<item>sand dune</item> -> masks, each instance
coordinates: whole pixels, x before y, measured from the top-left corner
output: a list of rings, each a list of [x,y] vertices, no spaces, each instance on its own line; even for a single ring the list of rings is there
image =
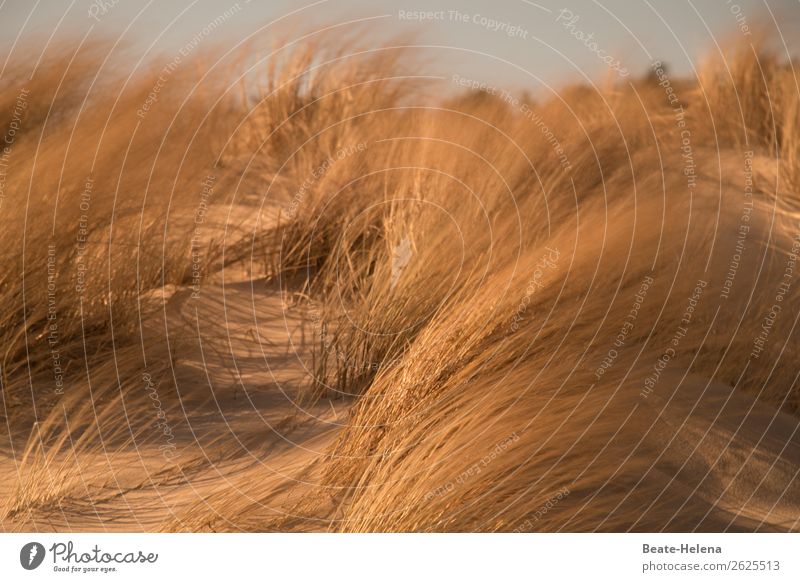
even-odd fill
[[[393,44],[380,51],[357,51],[360,38],[326,37],[286,50],[267,65],[260,83],[239,71],[262,47],[248,44],[240,54],[197,56],[197,71],[177,70],[144,120],[135,115],[154,84],[151,73],[126,80],[103,68],[95,53],[47,55],[36,75],[12,62],[0,106],[12,112],[21,84],[31,85],[29,104],[7,179],[1,259],[3,432],[0,441],[0,524],[6,531],[795,531],[800,513],[800,391],[797,386],[798,222],[798,86],[795,66],[761,47],[710,60],[693,80],[648,74],[609,86],[566,85],[555,95],[521,95],[516,104],[485,91],[449,95],[438,78],[408,78],[414,59]]]

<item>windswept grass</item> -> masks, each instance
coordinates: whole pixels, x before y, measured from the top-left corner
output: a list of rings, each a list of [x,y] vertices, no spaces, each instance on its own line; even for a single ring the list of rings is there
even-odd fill
[[[717,489],[702,488],[663,457],[688,419],[658,414],[674,387],[702,401],[709,387],[731,386],[776,411],[797,416],[795,313],[800,286],[790,284],[761,356],[753,358],[754,341],[771,309],[797,237],[798,153],[798,79],[795,67],[764,50],[709,61],[696,81],[653,75],[603,88],[578,85],[512,103],[484,94],[459,94],[416,71],[412,51],[386,47],[369,51],[357,42],[328,37],[314,43],[270,50],[254,43],[219,62],[205,55],[172,72],[145,115],[140,114],[161,70],[116,74],[95,56],[108,47],[59,47],[33,72],[17,64],[0,81],[0,113],[11,121],[23,90],[25,105],[13,144],[0,209],[0,281],[4,452],[13,453],[16,488],[3,507],[5,519],[25,522],[54,511],[88,515],[120,494],[121,486],[93,460],[157,446],[143,373],[157,380],[165,412],[187,423],[185,404],[194,387],[180,385],[173,369],[183,334],[168,328],[168,307],[159,290],[191,286],[196,215],[204,202],[249,209],[255,221],[247,236],[202,239],[202,280],[231,267],[259,268],[308,314],[315,350],[303,403],[346,401],[351,411],[325,458],[294,467],[282,483],[271,472],[261,491],[260,467],[225,477],[209,459],[193,460],[174,474],[144,475],[136,491],[192,475],[235,482],[235,491],[215,490],[182,516],[141,517],[144,529],[326,529],[356,531],[456,531],[797,528],[779,516],[748,522]],[[669,364],[649,393],[643,388],[668,348]],[[649,281],[633,322],[628,316]]]

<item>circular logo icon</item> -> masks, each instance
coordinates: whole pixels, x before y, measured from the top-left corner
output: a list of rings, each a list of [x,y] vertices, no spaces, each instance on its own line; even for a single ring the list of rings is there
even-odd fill
[[[37,542],[30,542],[23,546],[20,552],[20,562],[23,568],[27,570],[33,570],[40,566],[45,557],[45,549],[43,545]]]

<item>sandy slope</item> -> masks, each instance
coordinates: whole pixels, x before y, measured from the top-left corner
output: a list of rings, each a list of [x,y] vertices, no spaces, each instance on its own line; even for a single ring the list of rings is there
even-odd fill
[[[58,480],[69,501],[57,507],[41,504],[28,516],[18,512],[2,524],[2,529],[83,530],[197,529],[215,526],[192,522],[198,506],[213,512],[214,503],[254,503],[253,518],[282,517],[281,508],[288,496],[313,484],[308,465],[321,456],[346,414],[341,404],[325,400],[313,405],[300,403],[299,393],[307,379],[313,326],[298,308],[289,308],[279,289],[241,269],[228,269],[196,288],[166,289],[148,298],[164,306],[143,323],[146,337],[169,331],[178,394],[172,394],[164,387],[157,387],[159,401],[174,438],[144,438],[145,444],[130,444],[123,452],[81,451],[76,461],[65,454],[49,463],[46,480]],[[13,457],[2,458],[2,474],[14,475],[16,471]],[[12,480],[4,480],[0,493],[5,501],[16,488]],[[236,524],[222,523],[224,529],[238,529]]]
[[[71,504],[65,512],[49,510],[31,516],[31,522],[4,523],[4,528],[132,530],[188,527],[195,506],[211,507],[217,498],[255,503],[261,511],[261,517],[273,514],[293,489],[302,489],[301,472],[323,453],[345,412],[328,401],[305,407],[298,400],[298,391],[307,373],[304,362],[308,355],[308,325],[296,314],[286,312],[280,292],[265,286],[262,280],[226,285],[208,285],[193,299],[191,289],[181,289],[166,302],[166,324],[186,340],[176,348],[175,374],[180,392],[180,409],[166,413],[175,437],[176,448],[165,456],[155,443],[108,457],[99,451],[93,459],[82,453],[80,464],[85,468],[100,468],[109,482],[104,485],[118,490],[109,496],[87,484],[90,492],[82,503]],[[151,326],[163,325],[163,320],[146,322]],[[206,524],[191,524],[194,529]]]
[[[714,511],[705,516],[698,516],[698,529],[754,529],[775,530],[796,529],[800,523],[800,423],[797,418],[756,401],[753,397],[726,385],[688,374],[682,369],[666,373],[659,388],[641,409],[640,423],[647,428],[647,438],[657,453],[652,462],[653,471],[661,475],[667,488],[682,489],[684,498],[692,497],[714,506]]]

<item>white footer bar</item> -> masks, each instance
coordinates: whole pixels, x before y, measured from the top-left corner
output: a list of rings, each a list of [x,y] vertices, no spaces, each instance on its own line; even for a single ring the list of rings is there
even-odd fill
[[[700,580],[800,580],[800,534],[368,534],[358,535],[336,534],[0,534],[0,580],[111,580],[115,581],[186,580],[313,580],[322,582],[452,580]]]

